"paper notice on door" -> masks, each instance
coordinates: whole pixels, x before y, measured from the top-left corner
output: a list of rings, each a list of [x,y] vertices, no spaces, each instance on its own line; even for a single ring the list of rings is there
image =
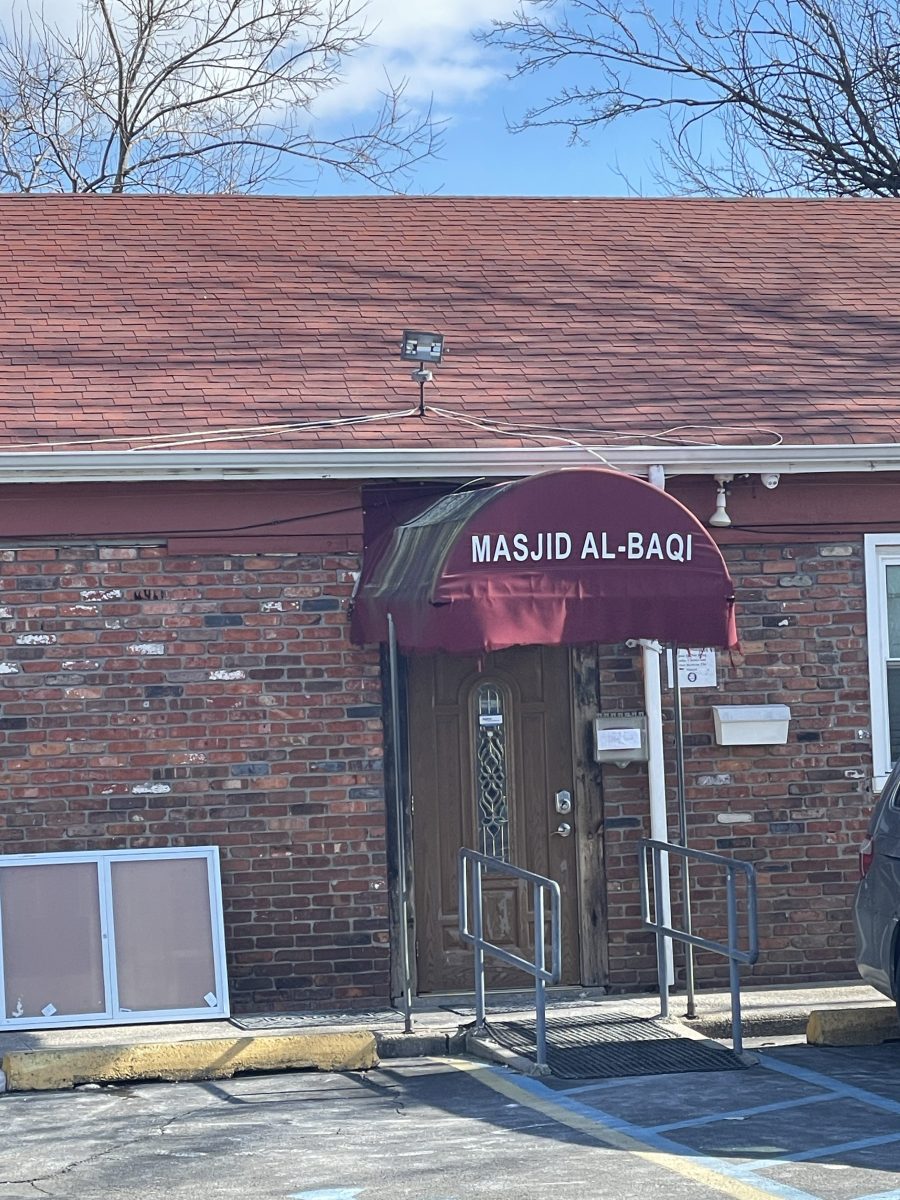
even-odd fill
[[[641,748],[641,728],[604,728],[597,731],[597,749],[610,751],[615,750],[637,750]]]
[[[503,724],[503,716],[500,714],[479,715],[479,726],[499,726]]]

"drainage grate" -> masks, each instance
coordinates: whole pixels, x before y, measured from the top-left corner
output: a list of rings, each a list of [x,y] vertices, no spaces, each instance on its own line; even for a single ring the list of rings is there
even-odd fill
[[[674,1035],[670,1027],[657,1020],[619,1015],[547,1018],[547,1060],[554,1076],[567,1079],[613,1078],[646,1075],[744,1069],[746,1064],[728,1048],[691,1038]],[[532,1020],[491,1022],[488,1027],[491,1035],[501,1046],[534,1060],[536,1049],[535,1024]]]

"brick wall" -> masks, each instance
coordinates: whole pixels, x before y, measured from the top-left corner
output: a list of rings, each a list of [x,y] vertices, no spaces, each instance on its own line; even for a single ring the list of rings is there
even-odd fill
[[[719,654],[719,689],[683,691],[690,842],[694,847],[751,860],[759,871],[760,962],[743,976],[750,982],[797,982],[855,976],[851,902],[858,875],[857,853],[873,802],[866,789],[871,769],[862,540],[853,538],[807,545],[725,547],[725,555],[737,589],[742,655]],[[603,769],[610,934],[610,981],[615,988],[653,985],[655,950],[649,938],[637,930],[639,907],[635,884],[636,839],[649,834],[645,771],[639,767]],[[792,717],[786,746],[715,746],[711,707],[714,703],[741,704],[789,703]],[[639,657],[620,651],[602,657],[601,702],[605,711],[643,707]],[[695,925],[703,935],[724,936],[724,891],[708,872],[694,871]],[[698,955],[699,979],[726,981],[726,960]],[[671,833],[677,832],[674,790],[670,795]],[[669,708],[667,743],[671,771],[672,723]],[[664,704],[672,705],[664,676]]]
[[[347,643],[346,602],[359,561],[355,554],[188,557],[155,546],[0,550],[0,850],[9,853],[215,843],[221,848],[229,974],[233,1001],[238,1010],[387,1000],[389,960],[378,656]],[[761,961],[749,978],[789,982],[854,975],[850,902],[857,875],[856,854],[872,802],[863,787],[870,774],[868,697],[861,542],[853,539],[808,545],[728,547],[726,554],[740,597],[741,656],[719,655],[719,690],[684,691],[691,844],[752,859],[760,872]],[[616,988],[653,985],[653,945],[639,930],[634,847],[647,826],[646,772],[640,768],[603,768],[611,984]],[[711,704],[788,702],[793,710],[789,742],[784,747],[715,747]],[[643,706],[638,657],[620,648],[602,656],[601,699],[606,711]],[[723,894],[715,879],[695,875],[695,919],[701,933],[722,934]],[[724,961],[699,957],[700,980],[725,980]]]
[[[346,603],[359,562],[356,555],[172,556],[158,546],[0,550],[0,745],[4,782],[0,800],[0,851],[14,853],[214,844],[221,850],[229,977],[234,1008],[295,1008],[326,1003],[362,1003],[388,999],[388,941],[378,653],[352,647],[347,640]]]

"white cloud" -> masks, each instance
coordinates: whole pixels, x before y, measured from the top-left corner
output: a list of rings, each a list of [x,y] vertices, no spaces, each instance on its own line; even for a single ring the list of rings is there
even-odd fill
[[[56,25],[65,31],[70,31],[76,26],[81,7],[79,0],[34,0],[30,3],[25,0],[0,0],[0,20],[7,22],[11,21],[21,22],[27,25],[30,12],[42,15],[48,24]]]
[[[366,10],[366,23],[373,31],[369,45],[348,62],[343,83],[316,101],[315,115],[328,118],[350,116],[373,108],[388,79],[395,85],[406,80],[406,100],[424,105],[433,100],[436,112],[448,112],[459,102],[475,98],[503,76],[503,70],[472,37],[474,29],[487,25],[491,19],[511,15],[516,0],[495,0],[487,7],[482,0],[372,0]]]
[[[516,6],[516,0],[369,0],[362,15],[366,28],[372,31],[368,45],[347,62],[342,83],[316,99],[312,110],[318,119],[329,120],[362,116],[377,106],[379,93],[406,80],[405,98],[411,105],[422,107],[433,101],[435,114],[448,115],[460,103],[477,97],[501,78],[508,67],[473,40],[473,30],[487,26],[492,18],[509,17]],[[66,28],[73,27],[82,4],[75,0],[0,0],[0,21],[26,17],[30,8]]]

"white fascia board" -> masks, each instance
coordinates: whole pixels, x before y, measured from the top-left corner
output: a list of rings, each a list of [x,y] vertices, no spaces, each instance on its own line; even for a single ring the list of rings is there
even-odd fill
[[[778,473],[865,473],[900,470],[900,443],[860,445],[783,445],[772,447],[710,446],[684,447],[594,447],[589,451],[580,447],[384,448],[321,450],[165,450],[74,452],[0,452],[0,483],[98,482],[102,481],[330,479],[341,480],[507,477],[572,466],[605,465],[644,476],[652,465],[662,465],[669,474],[694,475]]]

